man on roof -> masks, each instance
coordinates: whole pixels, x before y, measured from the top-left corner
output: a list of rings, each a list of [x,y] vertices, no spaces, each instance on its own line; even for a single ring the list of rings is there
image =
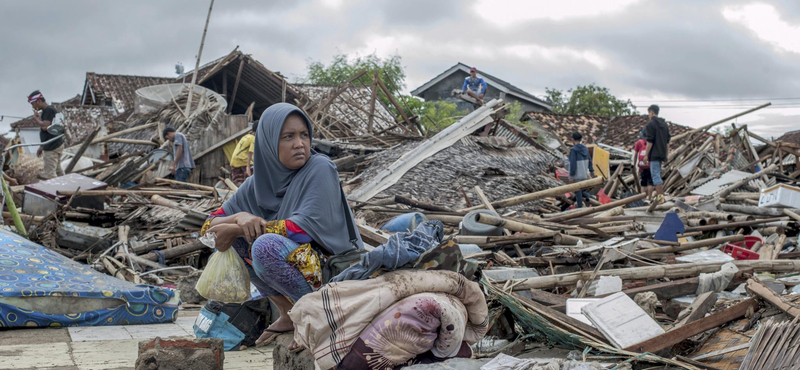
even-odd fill
[[[487,84],[482,78],[477,76],[477,69],[473,67],[470,70],[470,76],[465,78],[462,88],[462,92],[463,92],[474,98],[479,101],[482,106],[484,103],[483,97],[484,98],[487,88]]]

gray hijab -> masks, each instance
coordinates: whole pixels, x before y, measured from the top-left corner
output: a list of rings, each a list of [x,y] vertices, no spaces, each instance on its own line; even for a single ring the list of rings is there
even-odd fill
[[[345,219],[347,217],[354,221],[349,205],[342,205],[342,196],[338,173],[334,164],[328,157],[311,150],[311,155],[306,164],[298,170],[290,170],[279,161],[278,148],[280,135],[285,119],[294,112],[303,118],[308,126],[309,136],[313,137],[312,127],[307,116],[296,106],[286,103],[279,103],[271,106],[264,111],[260,119],[256,134],[253,164],[254,168],[253,175],[246,180],[232,198],[224,203],[223,208],[227,215],[245,212],[261,217],[266,220],[290,220],[306,232],[315,241],[330,253],[339,254],[353,249]],[[356,230],[357,245],[359,249],[364,248],[359,234]]]

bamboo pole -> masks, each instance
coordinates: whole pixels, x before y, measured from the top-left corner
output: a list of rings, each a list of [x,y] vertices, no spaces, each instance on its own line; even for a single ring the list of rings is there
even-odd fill
[[[115,138],[134,132],[153,127],[158,125],[159,121],[151,123],[124,130],[118,131],[111,134],[96,138],[91,141],[92,144],[103,142]]]
[[[723,119],[713,122],[705,126],[677,135],[670,140],[676,142],[687,136],[698,132],[705,131],[717,125],[725,122],[742,116],[748,114],[766,107],[772,104],[771,103],[767,103],[751,109],[745,111]]]
[[[483,224],[502,227],[510,231],[530,233],[545,232],[550,232],[551,230],[515,221],[503,219],[486,214],[476,214],[476,221]]]
[[[27,230],[26,230],[14,203],[13,196],[9,190],[8,186],[0,170],[0,182],[5,199],[6,205],[9,211],[10,215],[18,234],[25,238],[28,238]]]
[[[603,177],[596,177],[591,179],[544,190],[510,198],[491,203],[494,208],[503,208],[533,201],[549,197],[554,197],[566,193],[602,185],[603,181]],[[474,210],[486,208],[482,205],[468,208],[459,211],[468,212]]]
[[[597,276],[615,275],[624,280],[638,280],[685,277],[690,276],[697,276],[702,273],[711,273],[719,271],[720,267],[727,262],[715,262],[711,263],[688,263],[616,269],[598,271]],[[574,273],[551,275],[535,277],[519,280],[519,284],[515,285],[513,290],[543,289],[572,286],[581,280],[585,281],[591,276],[593,271],[582,271]],[[751,270],[771,272],[794,272],[800,270],[800,260],[737,260],[729,262],[734,264],[741,270]]]
[[[174,185],[188,186],[197,189],[211,192],[215,190],[214,187],[197,184],[196,183],[184,182],[162,178],[155,179],[156,183],[162,183]]]
[[[696,242],[684,243],[677,246],[671,246],[656,248],[636,250],[635,254],[640,255],[644,255],[660,253],[673,253],[704,247],[708,247],[715,246],[726,243],[742,241],[745,239],[743,235],[735,235],[726,237],[701,240]]]
[[[75,191],[73,190],[57,191],[58,195],[70,196],[74,194],[82,196],[117,196],[138,195],[142,196],[163,195],[211,195],[211,192],[207,191],[177,190],[166,190],[162,191],[158,190],[121,190],[117,189],[115,190],[83,190]]]
[[[787,218],[781,217],[772,218],[749,221],[733,222],[722,224],[701,226],[697,227],[690,227],[686,228],[685,232],[694,231],[707,231],[720,230],[730,228],[737,228],[741,227],[758,225],[772,222],[785,220]]]
[[[794,213],[794,211],[789,209],[783,210],[776,208],[769,208],[754,206],[731,204],[720,204],[718,207],[724,211],[741,213],[745,214],[761,216],[779,217],[787,215],[786,211]]]
[[[553,222],[575,218],[599,212],[611,209],[616,207],[625,205],[632,202],[646,198],[646,194],[639,194],[633,196],[612,202],[599,206],[595,207],[587,208],[581,210],[577,212],[572,213],[549,218],[548,221]]]
[[[201,57],[203,49],[205,39],[211,14],[213,8],[214,0],[211,0],[209,9],[203,33],[199,50],[196,61],[196,65],[193,73],[192,80],[189,91],[186,108],[186,116],[189,117],[191,116],[191,106],[194,89],[199,71]]]

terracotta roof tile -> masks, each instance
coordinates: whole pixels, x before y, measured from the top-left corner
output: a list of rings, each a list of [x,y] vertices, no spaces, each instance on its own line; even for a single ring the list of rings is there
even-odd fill
[[[796,144],[800,145],[800,130],[793,130],[795,131],[790,131],[785,133],[779,138],[776,140],[778,141]]]
[[[97,74],[93,72],[87,72],[86,77],[86,81],[89,85],[91,89],[91,93],[87,91],[87,95],[84,99],[86,104],[107,105],[111,105],[116,100],[120,101],[125,111],[133,110],[135,102],[135,91],[141,88],[161,84],[166,84],[174,82],[174,78],[125,75],[101,74]]]
[[[604,134],[600,142],[604,144],[620,148],[621,149],[631,150],[638,139],[639,133],[645,126],[649,119],[647,115],[635,115],[633,116],[621,116],[613,118],[607,123]],[[691,128],[677,124],[668,121],[671,136],[675,136],[684,132],[691,130]]]
[[[588,144],[595,143],[602,135],[607,119],[598,116],[588,115],[565,115],[552,113],[536,112],[527,112],[523,120],[529,119],[543,127],[550,130],[556,134],[565,145],[570,145],[572,133],[576,131],[581,133],[584,137],[584,142]]]

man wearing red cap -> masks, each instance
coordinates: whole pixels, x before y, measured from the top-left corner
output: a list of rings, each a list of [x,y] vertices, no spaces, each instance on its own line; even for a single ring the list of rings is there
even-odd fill
[[[40,128],[40,142],[44,143],[57,136],[47,131],[58,113],[55,108],[48,104],[40,91],[37,90],[28,95],[28,101],[31,105],[34,111],[33,118]],[[40,146],[37,152],[37,156],[43,157],[44,165],[43,173],[36,175],[41,179],[49,179],[65,175],[60,163],[63,150],[63,138],[59,138],[53,142]]]
[[[470,76],[465,78],[462,88],[462,92],[466,93],[480,102],[481,105],[484,105],[484,100],[483,99],[487,89],[487,85],[485,81],[481,78],[477,76],[477,70],[473,66],[470,70]]]

